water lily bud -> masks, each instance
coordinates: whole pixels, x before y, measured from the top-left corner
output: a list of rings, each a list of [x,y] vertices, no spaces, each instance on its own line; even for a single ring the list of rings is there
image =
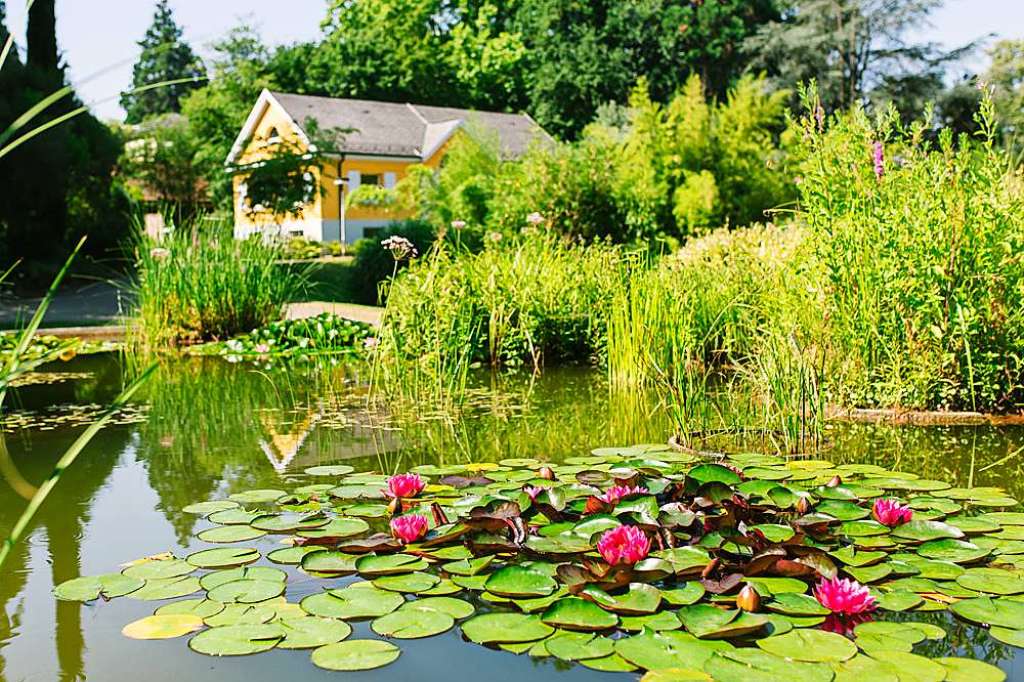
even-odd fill
[[[797,501],[795,507],[796,511],[801,514],[806,514],[810,511],[812,506],[809,498],[805,496],[801,496]]]
[[[757,612],[760,606],[760,597],[756,590],[752,586],[748,584],[739,593],[736,600],[736,604],[739,609],[749,612]]]
[[[838,487],[842,484],[842,480],[840,476],[836,475],[827,483],[827,487],[832,488]]]
[[[539,473],[540,478],[547,480],[555,480],[555,474],[552,468],[545,466],[540,468]]]

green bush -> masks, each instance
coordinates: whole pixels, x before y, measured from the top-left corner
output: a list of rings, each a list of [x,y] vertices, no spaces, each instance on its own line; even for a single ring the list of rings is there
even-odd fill
[[[843,387],[842,402],[858,405],[888,405],[1009,410],[1024,405],[1024,181],[1007,154],[995,145],[991,100],[985,97],[979,122],[982,133],[978,141],[946,131],[930,140],[926,121],[904,129],[893,111],[872,120],[861,110],[837,116],[823,125],[821,116],[809,115],[802,121],[806,160],[800,186],[802,205],[826,280],[825,314],[836,365],[836,382]],[[807,95],[812,114],[818,108],[813,93]]]
[[[383,240],[392,236],[399,236],[409,239],[421,254],[426,253],[433,244],[436,238],[434,228],[428,223],[418,220],[408,220],[390,225],[372,238],[364,238],[357,241],[353,246],[354,259],[351,276],[351,291],[357,302],[372,305],[382,304],[387,292],[380,287],[393,273],[395,263],[390,253],[380,245]]]
[[[139,230],[134,245],[136,272],[134,284],[135,312],[131,330],[139,345],[150,349],[215,340],[222,340],[267,324],[280,318],[285,303],[293,299],[304,284],[303,274],[296,269],[279,267],[280,248],[257,238],[240,241],[233,239],[227,225],[203,226],[198,223],[180,226],[158,243]]]

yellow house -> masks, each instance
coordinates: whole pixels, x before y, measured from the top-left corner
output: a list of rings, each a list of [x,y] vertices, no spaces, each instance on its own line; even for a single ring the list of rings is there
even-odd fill
[[[332,241],[350,244],[365,236],[369,237],[402,216],[369,206],[346,207],[346,196],[361,186],[371,184],[391,189],[414,163],[437,168],[451,139],[469,123],[496,137],[504,157],[515,157],[525,152],[534,141],[550,139],[528,115],[487,112],[400,103],[294,95],[263,90],[235,142],[225,164],[233,173],[235,236],[242,239],[254,234],[269,236],[301,236],[314,241]],[[304,178],[318,188],[309,204],[288,215],[277,215],[252,205],[247,195],[245,167],[267,158],[268,152],[285,142],[300,149],[313,147],[308,129],[312,120],[321,131],[336,129],[344,131],[338,150],[318,150],[316,166]]]

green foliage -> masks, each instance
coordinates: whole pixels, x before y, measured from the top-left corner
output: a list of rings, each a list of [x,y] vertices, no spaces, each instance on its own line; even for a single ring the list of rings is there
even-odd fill
[[[286,302],[292,300],[304,282],[300,271],[279,267],[279,248],[257,238],[241,241],[232,239],[229,227],[224,225],[202,226],[198,221],[190,225],[180,226],[160,242],[155,242],[140,232],[135,241],[136,279],[133,286],[136,308],[132,332],[138,345],[151,351],[166,346],[229,338],[277,320]]]
[[[172,11],[166,0],[158,0],[152,22],[144,37],[138,44],[141,49],[139,59],[133,69],[132,88],[140,88],[150,84],[185,79],[203,79],[206,73],[202,62],[182,38],[183,31],[175,22]],[[201,86],[198,81],[174,84],[137,93],[126,92],[121,94],[121,105],[126,111],[126,122],[130,124],[138,123],[150,117],[180,112],[181,100],[190,92]]]
[[[193,352],[200,354],[218,354],[228,356],[307,356],[315,354],[362,351],[366,339],[371,336],[372,327],[367,324],[347,319],[330,312],[307,318],[275,321],[227,341],[207,344],[194,348]]]
[[[825,276],[825,312],[838,363],[836,381],[847,391],[842,403],[1010,410],[1024,401],[1024,203],[1020,177],[1007,154],[994,144],[994,103],[986,96],[978,122],[982,132],[978,142],[943,131],[935,141],[928,141],[926,120],[905,129],[892,112],[872,120],[861,109],[834,118],[824,130],[812,115],[802,121],[807,157],[800,184],[802,205]],[[872,157],[876,149],[883,154],[877,166]],[[809,106],[817,106],[811,92]]]
[[[411,241],[420,254],[426,253],[432,246],[436,238],[435,232],[432,226],[422,221],[410,220],[392,224],[373,237],[358,240],[353,246],[354,259],[350,276],[351,291],[357,302],[374,305],[383,302],[388,292],[380,286],[394,273],[395,261],[391,254],[381,246],[381,241],[389,237],[396,236],[403,237]],[[406,263],[400,263],[399,268],[404,267]]]
[[[119,165],[120,173],[131,180],[143,194],[151,194],[172,213],[176,222],[188,221],[199,212],[206,202],[203,179],[204,171],[198,159],[200,144],[194,137],[187,121],[179,116],[171,114],[149,119],[144,123],[126,130],[127,139]]]
[[[472,363],[483,362],[496,366],[538,368],[547,363],[596,360],[605,346],[607,304],[615,290],[620,253],[613,247],[576,245],[550,235],[503,239],[489,243],[480,253],[470,253],[440,241],[428,254],[417,260],[393,281],[380,335],[380,348],[385,386],[450,389],[452,382],[458,382]]]
[[[1002,135],[1008,139],[1016,150],[1024,149],[1024,40],[1003,40],[996,43],[990,51],[991,64],[982,78],[983,82],[992,89],[992,96]]]

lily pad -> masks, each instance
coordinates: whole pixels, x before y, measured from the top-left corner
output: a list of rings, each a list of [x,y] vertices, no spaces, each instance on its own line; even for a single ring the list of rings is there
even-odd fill
[[[957,615],[965,619],[976,623],[1006,628],[1016,629],[1021,628],[1024,623],[1024,602],[1019,602],[1006,599],[996,599],[986,596],[960,601],[951,605],[950,609]]]
[[[570,632],[557,634],[545,641],[545,647],[552,656],[567,661],[576,661],[611,656],[614,652],[614,644],[612,640],[605,637],[596,637],[588,633],[575,633]]]
[[[265,504],[274,502],[287,494],[285,491],[274,489],[256,489],[233,494],[229,496],[229,500],[244,504]]]
[[[172,578],[187,575],[194,571],[196,567],[182,559],[168,558],[170,559],[146,560],[126,567],[121,573],[126,576],[144,580]]]
[[[376,618],[392,612],[405,602],[400,594],[379,589],[371,585],[369,588],[356,588],[350,587],[308,596],[300,602],[302,609],[312,615],[334,618],[348,619],[363,618]]]
[[[279,569],[263,566],[250,566],[219,570],[205,575],[200,578],[200,584],[203,589],[210,590],[226,583],[242,579],[275,581],[283,583],[287,580],[287,574]]]
[[[652,670],[674,668],[703,669],[704,665],[716,652],[733,649],[727,642],[698,640],[691,634],[673,631],[666,632],[647,632],[617,640],[615,644],[616,653],[629,662],[645,669]]]
[[[718,652],[705,663],[705,670],[712,673],[716,682],[748,682],[753,679],[762,682],[786,682],[790,680],[799,680],[811,682],[829,682],[833,677],[833,671],[827,666],[819,663],[799,662],[785,659],[768,652],[756,649],[747,648]]]
[[[413,601],[407,602],[401,606],[402,609],[436,611],[446,614],[457,620],[471,616],[475,611],[474,606],[464,600],[441,596],[417,599]]]
[[[124,575],[120,573],[111,573],[92,576],[87,576],[76,578],[63,582],[54,589],[54,594],[58,599],[68,601],[93,601],[101,596],[106,599],[111,599],[129,594],[143,587],[145,583],[142,579]]]
[[[604,610],[592,602],[576,597],[566,597],[555,602],[542,613],[541,620],[548,625],[574,631],[585,631],[589,632],[603,630],[615,627],[619,621],[617,616]]]
[[[483,586],[487,591],[500,596],[519,598],[543,597],[551,594],[557,587],[557,582],[549,576],[539,572],[519,566],[507,566],[496,571],[489,576]]]
[[[321,668],[334,671],[356,671],[376,669],[387,665],[397,660],[401,652],[399,648],[392,644],[378,640],[351,640],[328,645],[315,649],[311,657],[313,664]]]
[[[246,565],[254,562],[260,558],[259,552],[252,548],[216,548],[201,551],[191,554],[186,558],[187,562],[195,567],[207,569],[222,568]]]
[[[236,508],[240,505],[238,502],[229,500],[213,500],[209,501],[191,504],[181,510],[186,513],[204,516],[216,512]]]
[[[918,547],[917,551],[920,556],[927,558],[948,561],[959,564],[972,562],[988,556],[990,550],[982,549],[972,543],[966,541],[953,539],[942,539],[926,542]]]
[[[375,586],[381,589],[397,592],[410,593],[421,593],[429,590],[434,587],[440,582],[440,578],[432,574],[421,572],[415,572],[406,574],[382,576],[372,581]]]
[[[414,572],[426,569],[429,565],[422,559],[413,555],[403,554],[393,554],[389,555],[369,555],[361,557],[355,562],[356,570],[361,574],[367,576],[380,576]]]
[[[858,652],[855,644],[841,635],[820,630],[796,629],[787,633],[758,640],[757,644],[761,649],[785,659],[808,662],[841,662],[851,658]]]
[[[203,598],[197,598],[178,601],[163,605],[155,611],[155,615],[190,615],[197,616],[203,619],[213,616],[224,610],[225,606],[224,604]]]
[[[321,465],[304,469],[305,474],[313,476],[338,477],[352,473],[355,469],[347,465]]]
[[[529,642],[545,638],[554,632],[554,628],[544,623],[537,616],[512,613],[490,613],[473,617],[461,625],[463,634],[470,640],[479,644]]]
[[[967,589],[989,594],[1002,595],[1024,594],[1024,575],[994,568],[971,568],[956,578],[958,584]]]
[[[454,619],[445,612],[421,609],[408,609],[400,608],[393,612],[378,618],[371,623],[371,629],[379,635],[390,638],[409,639],[428,637],[443,633],[454,626]]]
[[[958,539],[964,537],[964,532],[956,527],[939,521],[919,520],[913,520],[895,527],[892,531],[892,536],[905,540],[923,542],[946,538]]]
[[[285,589],[285,583],[277,580],[247,579],[242,579],[224,583],[208,591],[207,598],[224,603],[258,603],[281,595]]]
[[[170,639],[180,637],[204,628],[203,619],[196,615],[164,614],[148,616],[128,624],[122,630],[123,635],[130,638],[146,640],[153,639]]]
[[[237,625],[214,627],[195,635],[189,642],[189,648],[199,653],[214,656],[232,656],[253,654],[272,649],[284,638],[284,630],[274,623],[265,625]]]
[[[147,580],[144,586],[128,594],[128,598],[140,600],[161,600],[182,597],[195,593],[201,589],[198,578],[187,576]]]
[[[337,619],[309,616],[279,619],[275,622],[284,632],[284,639],[277,644],[277,648],[284,649],[308,649],[338,642],[348,637],[353,629],[345,622]]]

